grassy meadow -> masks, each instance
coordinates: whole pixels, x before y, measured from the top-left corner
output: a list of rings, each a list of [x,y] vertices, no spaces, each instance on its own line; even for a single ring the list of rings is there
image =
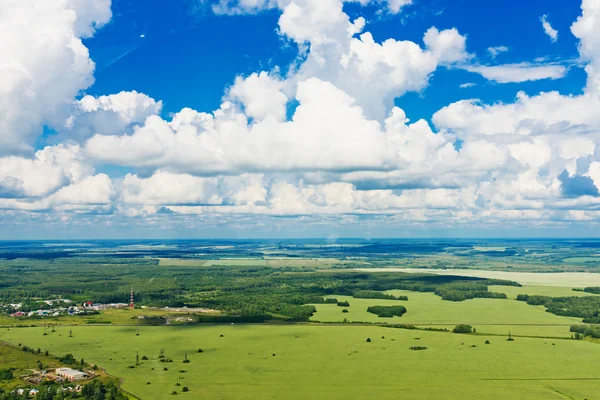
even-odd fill
[[[600,399],[600,375],[594,366],[600,356],[600,346],[587,341],[558,340],[554,342],[538,339],[518,338],[512,343],[499,337],[416,331],[365,326],[265,325],[217,326],[183,328],[163,327],[141,327],[137,337],[135,328],[89,326],[73,327],[73,338],[68,336],[66,326],[51,335],[43,336],[41,328],[0,329],[0,340],[48,349],[52,354],[70,353],[105,367],[108,373],[124,378],[123,388],[144,399],[168,399],[175,390],[180,398],[239,399],[397,399],[400,393],[404,399],[460,398],[495,399],[556,399],[573,398]],[[158,358],[161,347],[173,363],[161,363]],[[136,352],[149,358],[134,369]],[[409,350],[414,344],[428,349],[420,351]],[[182,363],[186,353],[191,363]],[[187,386],[190,391],[182,394],[182,387]],[[492,344],[484,344],[488,338]]]
[[[546,312],[543,307],[535,307],[519,301],[506,299],[472,299],[459,302],[444,301],[433,293],[423,293],[410,291],[394,290],[385,293],[408,296],[408,301],[369,299],[358,299],[347,296],[334,296],[340,301],[346,301],[350,302],[350,307],[340,307],[335,304],[316,304],[317,312],[311,317],[311,321],[328,322],[340,322],[346,319],[350,322],[369,322],[399,324],[408,324],[424,327],[440,327],[452,329],[455,324],[469,324],[476,328],[479,333],[507,334],[509,330],[515,335],[536,336],[571,337],[570,326],[581,322],[578,318],[557,316]],[[366,311],[368,307],[375,305],[404,305],[408,312],[401,317],[381,318]],[[341,312],[344,308],[348,309],[348,313]]]

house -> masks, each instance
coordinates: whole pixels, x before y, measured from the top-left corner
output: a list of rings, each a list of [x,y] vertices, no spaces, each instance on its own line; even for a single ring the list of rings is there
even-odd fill
[[[71,381],[82,379],[88,378],[88,374],[85,373],[81,371],[72,369],[70,368],[57,368],[55,372],[56,374],[65,378],[66,380]]]
[[[29,396],[31,397],[35,397],[39,391],[36,389],[31,389],[29,392]]]

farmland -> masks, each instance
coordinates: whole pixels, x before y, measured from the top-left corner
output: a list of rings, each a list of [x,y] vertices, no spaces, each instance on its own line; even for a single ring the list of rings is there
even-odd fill
[[[286,399],[395,399],[401,392],[406,399],[453,398],[510,399],[519,398],[594,399],[600,391],[600,378],[594,366],[600,350],[593,324],[600,322],[600,296],[592,286],[600,286],[600,276],[593,265],[576,258],[596,258],[595,243],[573,242],[548,243],[436,241],[320,243],[316,242],[228,241],[141,242],[91,242],[84,246],[28,243],[0,245],[0,342],[25,345],[58,356],[68,353],[104,368],[106,372],[122,380],[122,389],[142,399],[170,399],[174,391],[182,398],[247,399],[277,398]],[[31,354],[12,350],[13,357],[2,361],[21,371],[31,362]],[[468,325],[473,333],[451,333],[456,325]],[[584,337],[576,336],[571,325],[582,325],[585,318]],[[135,308],[126,307],[133,287]],[[54,300],[66,306],[56,311]]]
[[[557,340],[551,343],[542,339],[517,338],[514,342],[507,342],[504,338],[359,326],[299,326],[229,325],[197,328],[143,327],[136,336],[136,329],[125,327],[77,327],[72,338],[65,334],[43,337],[41,328],[26,328],[0,331],[0,341],[21,342],[57,353],[72,352],[78,357],[96,361],[110,373],[124,378],[123,388],[143,398],[152,399],[167,399],[175,389],[185,398],[240,399],[273,398],[300,399],[371,399],[375,392],[379,399],[395,399],[401,391],[404,398],[423,399],[440,397],[494,399],[535,398],[560,399],[564,397],[598,399],[599,376],[593,367],[600,356],[600,346],[586,341]],[[161,347],[173,363],[161,363],[158,359]],[[149,358],[135,368],[135,351]],[[428,348],[423,351],[408,350],[414,344]],[[189,386],[190,393],[181,393],[182,386]],[[182,363],[187,353],[190,363]]]

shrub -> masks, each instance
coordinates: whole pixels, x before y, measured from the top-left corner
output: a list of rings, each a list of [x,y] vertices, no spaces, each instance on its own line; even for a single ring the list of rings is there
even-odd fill
[[[490,344],[490,342],[491,341],[487,340],[486,339],[485,344]]]
[[[472,326],[464,324],[459,324],[458,326],[457,324],[453,330],[453,333],[465,334],[469,334],[473,333],[473,329]]]
[[[371,341],[370,337],[369,339],[368,337],[366,340],[367,343],[370,343]]]
[[[182,392],[189,392],[189,388],[186,386],[182,388]]]
[[[198,349],[198,353],[203,353],[203,350],[202,349]]]
[[[417,350],[415,351],[422,350],[426,350],[427,348],[428,347],[420,346],[412,346],[408,349],[413,350]]]
[[[183,363],[190,363],[190,360],[189,359],[185,359],[184,358]]]
[[[342,313],[347,313],[350,312],[346,309],[342,309]]]
[[[148,357],[146,356],[142,356],[142,358],[140,359],[144,360],[148,360]]]
[[[349,307],[350,305],[348,301],[341,301],[343,302],[338,301],[337,304],[337,306],[344,307]]]

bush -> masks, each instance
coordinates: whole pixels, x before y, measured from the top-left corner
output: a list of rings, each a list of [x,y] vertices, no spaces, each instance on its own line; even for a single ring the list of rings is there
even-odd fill
[[[486,339],[485,344],[490,344],[490,342],[491,341],[487,340]]]
[[[197,353],[198,352],[199,353],[203,353],[203,350],[202,349],[198,349]]]
[[[189,388],[186,386],[182,388],[182,392],[189,392]]]
[[[185,359],[184,358],[183,363],[190,363],[190,360],[189,359]]]
[[[454,333],[465,334],[469,334],[473,333],[473,329],[472,326],[465,324],[460,324],[455,326],[452,332]]]
[[[349,307],[350,305],[348,301],[344,301],[340,302],[338,300],[337,305],[337,306],[344,307]]]
[[[346,309],[342,309],[342,313],[347,313],[350,312]]]
[[[408,349],[413,350],[417,350],[415,351],[422,350],[426,350],[427,348],[428,347],[420,346],[412,346]]]
[[[367,343],[370,343],[371,341],[370,337],[369,339],[368,337],[366,340]]]
[[[146,356],[144,356],[140,359],[144,360],[148,360],[148,357]]]

